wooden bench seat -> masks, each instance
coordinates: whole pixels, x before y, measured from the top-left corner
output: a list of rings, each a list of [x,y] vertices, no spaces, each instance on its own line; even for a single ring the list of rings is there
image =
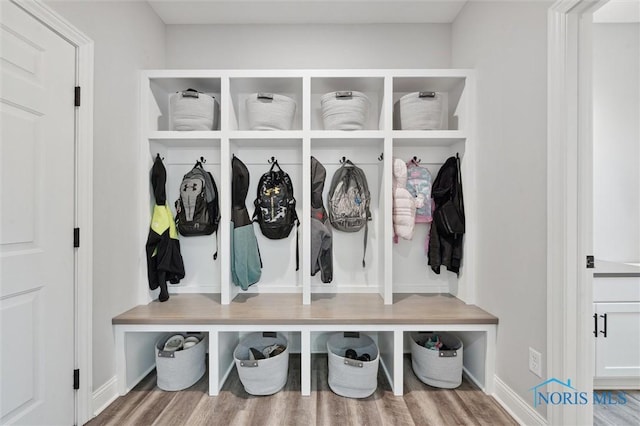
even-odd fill
[[[417,294],[395,295],[395,304],[385,305],[377,294],[341,294],[313,295],[311,305],[302,305],[300,294],[239,294],[230,305],[221,305],[219,294],[178,294],[173,296],[166,302],[153,301],[147,305],[139,305],[113,318],[112,324],[162,324],[169,325],[194,324],[343,324],[497,324],[499,319],[474,305],[469,305],[448,294]]]
[[[239,295],[228,305],[221,304],[219,294],[173,294],[167,302],[154,301],[146,305],[139,305],[113,318],[112,322],[116,340],[116,357],[119,393],[124,396],[135,383],[127,384],[127,362],[126,333],[199,331],[208,333],[210,395],[216,395],[233,367],[233,351],[239,340],[240,333],[255,331],[274,331],[294,333],[300,341],[301,367],[301,390],[303,395],[309,395],[311,387],[311,354],[319,349],[312,344],[312,340],[323,334],[341,331],[358,331],[377,334],[381,355],[381,364],[396,395],[403,395],[403,357],[406,347],[406,333],[418,331],[449,331],[463,333],[465,344],[465,356],[474,358],[470,365],[478,370],[466,373],[488,394],[493,392],[496,335],[498,318],[474,305],[469,305],[448,294],[395,294],[393,305],[385,305],[378,294],[314,294],[310,305],[303,305],[301,294],[257,294],[245,293]]]

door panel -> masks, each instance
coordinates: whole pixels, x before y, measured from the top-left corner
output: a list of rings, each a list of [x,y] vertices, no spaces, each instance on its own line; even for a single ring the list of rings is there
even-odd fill
[[[640,377],[640,342],[638,338],[640,334],[640,303],[595,303],[597,315],[607,315],[606,338],[599,332],[596,341],[596,377]],[[599,330],[604,330],[604,319],[599,317]]]
[[[75,48],[13,3],[0,1],[0,120],[1,125],[0,152],[0,262],[0,423],[64,425],[74,424],[73,370],[75,365],[74,320],[74,264],[73,231],[74,223],[75,113],[73,104],[75,80]]]

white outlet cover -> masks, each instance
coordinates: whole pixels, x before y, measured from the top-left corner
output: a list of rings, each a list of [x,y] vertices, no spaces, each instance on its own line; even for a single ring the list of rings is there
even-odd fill
[[[542,357],[541,353],[537,351],[530,347],[529,350],[529,368],[531,372],[535,374],[542,379]]]

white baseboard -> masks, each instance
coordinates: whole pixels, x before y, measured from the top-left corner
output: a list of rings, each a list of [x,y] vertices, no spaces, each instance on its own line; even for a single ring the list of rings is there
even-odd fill
[[[92,404],[93,416],[97,416],[99,414],[118,398],[119,394],[117,388],[117,376],[114,376],[101,386],[97,390],[93,392],[92,399]]]
[[[512,389],[503,382],[498,376],[494,376],[495,384],[495,392],[493,396],[500,405],[521,425],[548,425],[548,421],[544,418],[532,407]]]
[[[117,376],[114,376],[92,393],[92,408],[94,417],[101,413],[103,411],[119,397]],[[145,378],[155,367],[155,363],[150,367],[134,381],[133,387]],[[131,389],[133,388],[127,388],[127,394]]]
[[[640,389],[640,378],[632,378],[625,377],[621,378],[594,378],[593,386],[595,390],[636,390]]]

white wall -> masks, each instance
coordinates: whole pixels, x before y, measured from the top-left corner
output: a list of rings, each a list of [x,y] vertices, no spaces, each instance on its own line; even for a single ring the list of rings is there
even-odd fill
[[[546,169],[547,10],[550,3],[538,1],[526,2],[468,2],[452,25],[452,66],[476,68],[477,74],[477,181],[475,187],[464,191],[477,191],[478,224],[477,295],[477,305],[499,317],[496,375],[531,406],[532,394],[528,389],[547,379],[538,377],[528,371],[528,348],[532,347],[542,354],[546,353]],[[540,406],[537,412],[546,417],[546,407]],[[547,365],[543,362],[543,377]]]
[[[146,2],[65,2],[53,1],[48,4],[95,42],[94,163],[94,235],[93,298],[93,389],[96,390],[115,375],[114,342],[111,324],[111,318],[137,304],[138,266],[145,248],[139,246],[138,212],[130,210],[137,206],[135,189],[138,177],[138,118],[139,69],[164,67],[165,26]],[[148,351],[153,359],[153,349]]]
[[[385,24],[381,25],[167,25],[167,68],[262,69],[304,68],[308,69],[345,68],[448,68],[450,64],[450,24]]]
[[[636,23],[593,24],[593,85],[594,203],[594,253],[597,259],[621,262],[640,262],[640,24]]]

